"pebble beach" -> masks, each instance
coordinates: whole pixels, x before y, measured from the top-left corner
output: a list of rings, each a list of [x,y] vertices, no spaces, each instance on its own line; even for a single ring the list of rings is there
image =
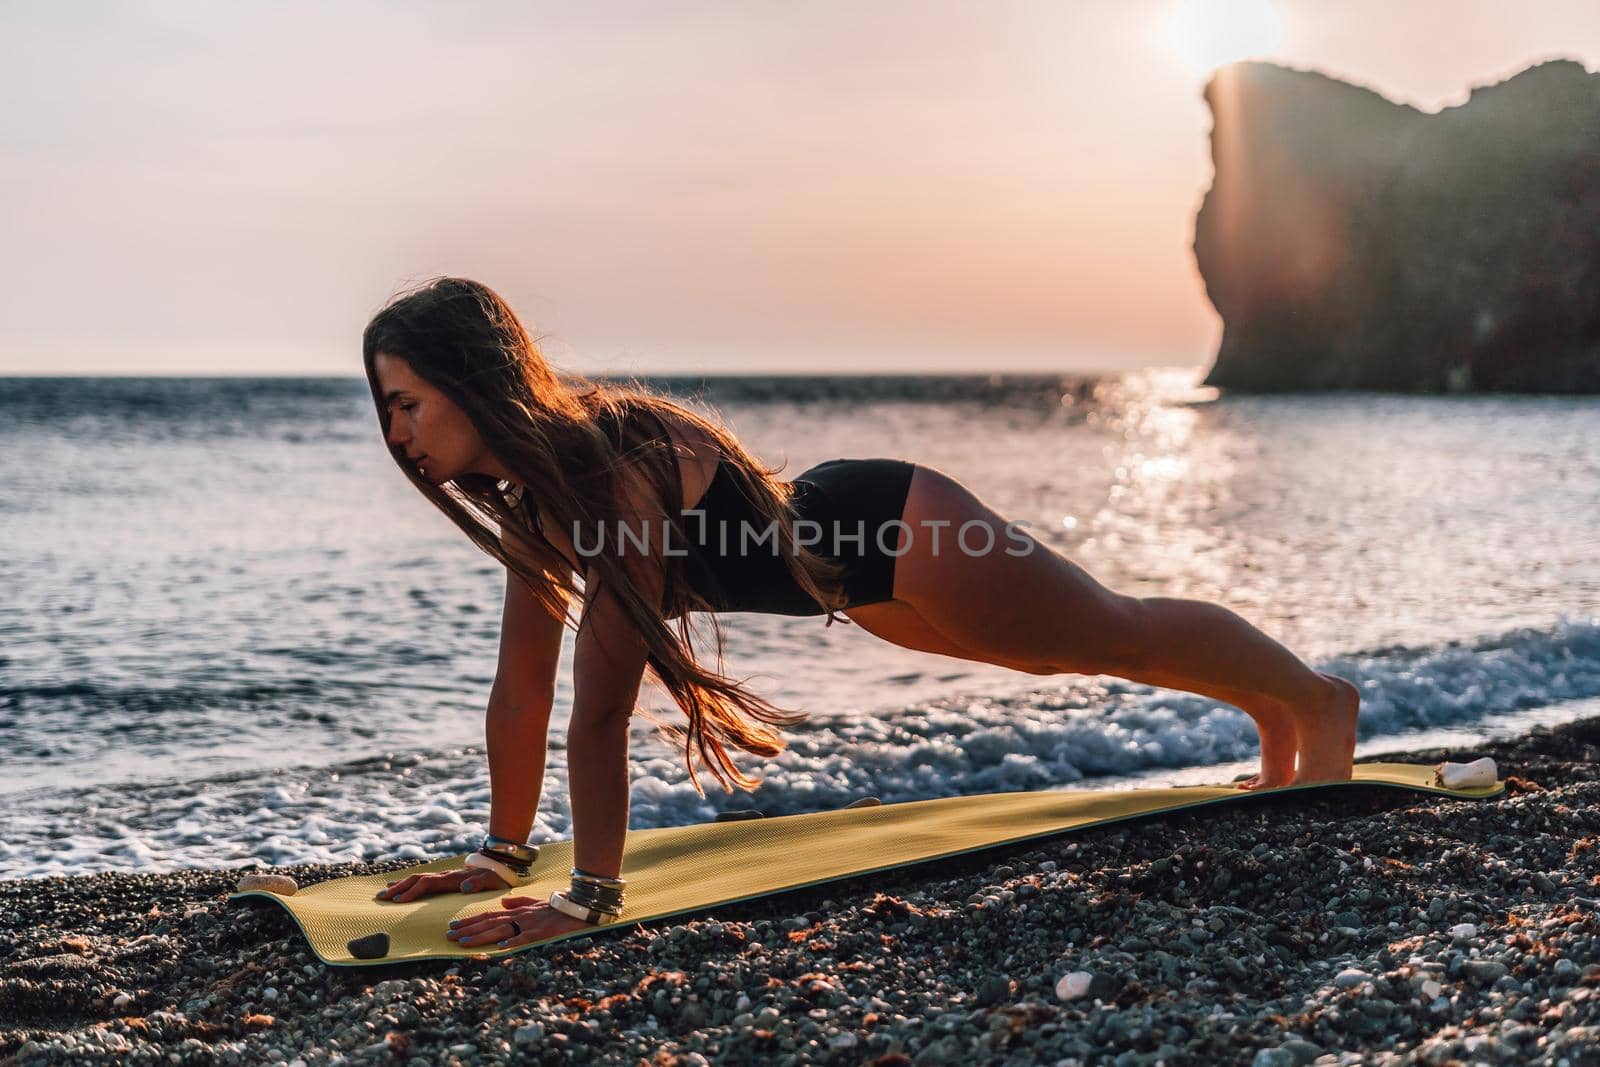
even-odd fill
[[[1494,756],[1509,789],[1491,801],[1466,801],[1364,787],[1272,797],[1087,830],[833,883],[482,961],[330,969],[319,962],[284,911],[267,900],[226,901],[239,870],[119,873],[0,882],[0,1063],[224,1063],[302,1067],[330,1063],[907,1064],[1153,1064],[1600,1063],[1600,717],[1461,749],[1417,750],[1384,758],[1424,763]],[[272,868],[308,883],[405,866],[399,862]]]

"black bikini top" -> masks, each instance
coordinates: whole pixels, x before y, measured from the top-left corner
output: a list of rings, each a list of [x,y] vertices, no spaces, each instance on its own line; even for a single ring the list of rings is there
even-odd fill
[[[774,554],[772,538],[756,541],[769,526],[742,492],[727,460],[719,460],[714,477],[696,505],[679,516],[689,552],[682,559],[687,585],[722,610],[766,611],[795,615],[823,614],[819,606],[794,583],[782,558]],[[507,496],[547,543],[537,508],[520,488]],[[798,507],[803,510],[815,486],[800,480],[794,482]],[[659,418],[651,413],[663,440],[671,441]],[[741,537],[748,537],[747,547],[741,552]],[[685,547],[674,539],[675,548]]]
[[[739,488],[727,461],[720,458],[713,478],[693,509],[683,510],[704,513],[704,525],[714,532],[718,520],[728,522],[730,529],[737,529],[737,523],[742,520],[756,521],[756,512]],[[702,523],[701,516],[687,513],[680,517],[689,536],[693,539]],[[646,411],[657,428],[659,439],[670,443],[672,439],[661,419],[655,413]]]

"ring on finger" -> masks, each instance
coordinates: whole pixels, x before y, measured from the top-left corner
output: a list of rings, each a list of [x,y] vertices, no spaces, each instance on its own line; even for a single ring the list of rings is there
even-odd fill
[[[512,937],[520,936],[523,933],[521,927],[515,919],[510,919],[508,922],[512,929]]]

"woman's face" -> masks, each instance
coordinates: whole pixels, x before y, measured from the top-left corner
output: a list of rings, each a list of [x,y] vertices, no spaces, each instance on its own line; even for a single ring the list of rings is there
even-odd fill
[[[468,417],[447,396],[413,373],[406,360],[378,351],[373,360],[381,395],[390,415],[389,445],[401,447],[426,481],[438,485],[466,472],[486,473],[505,480],[513,480],[489,451]]]

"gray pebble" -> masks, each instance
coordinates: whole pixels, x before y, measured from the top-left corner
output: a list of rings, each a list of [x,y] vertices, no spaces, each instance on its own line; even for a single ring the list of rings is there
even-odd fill
[[[1463,962],[1461,972],[1467,979],[1482,985],[1489,985],[1508,973],[1508,969],[1505,964],[1492,960],[1468,959]]]
[[[1280,1045],[1280,1050],[1288,1052],[1292,1056],[1295,1067],[1304,1067],[1311,1064],[1324,1054],[1323,1048],[1315,1043],[1299,1039],[1291,1039]]]
[[[1281,1047],[1259,1049],[1251,1061],[1251,1067],[1295,1067],[1296,1060],[1292,1053]]]
[[[1371,975],[1364,971],[1354,968],[1348,968],[1335,975],[1332,983],[1338,988],[1353,988],[1358,987],[1371,979]]]
[[[1011,992],[1011,983],[1009,979],[1003,976],[994,975],[987,978],[979,985],[977,992],[977,999],[980,1006],[993,1006],[1004,1002],[1010,998]]]

